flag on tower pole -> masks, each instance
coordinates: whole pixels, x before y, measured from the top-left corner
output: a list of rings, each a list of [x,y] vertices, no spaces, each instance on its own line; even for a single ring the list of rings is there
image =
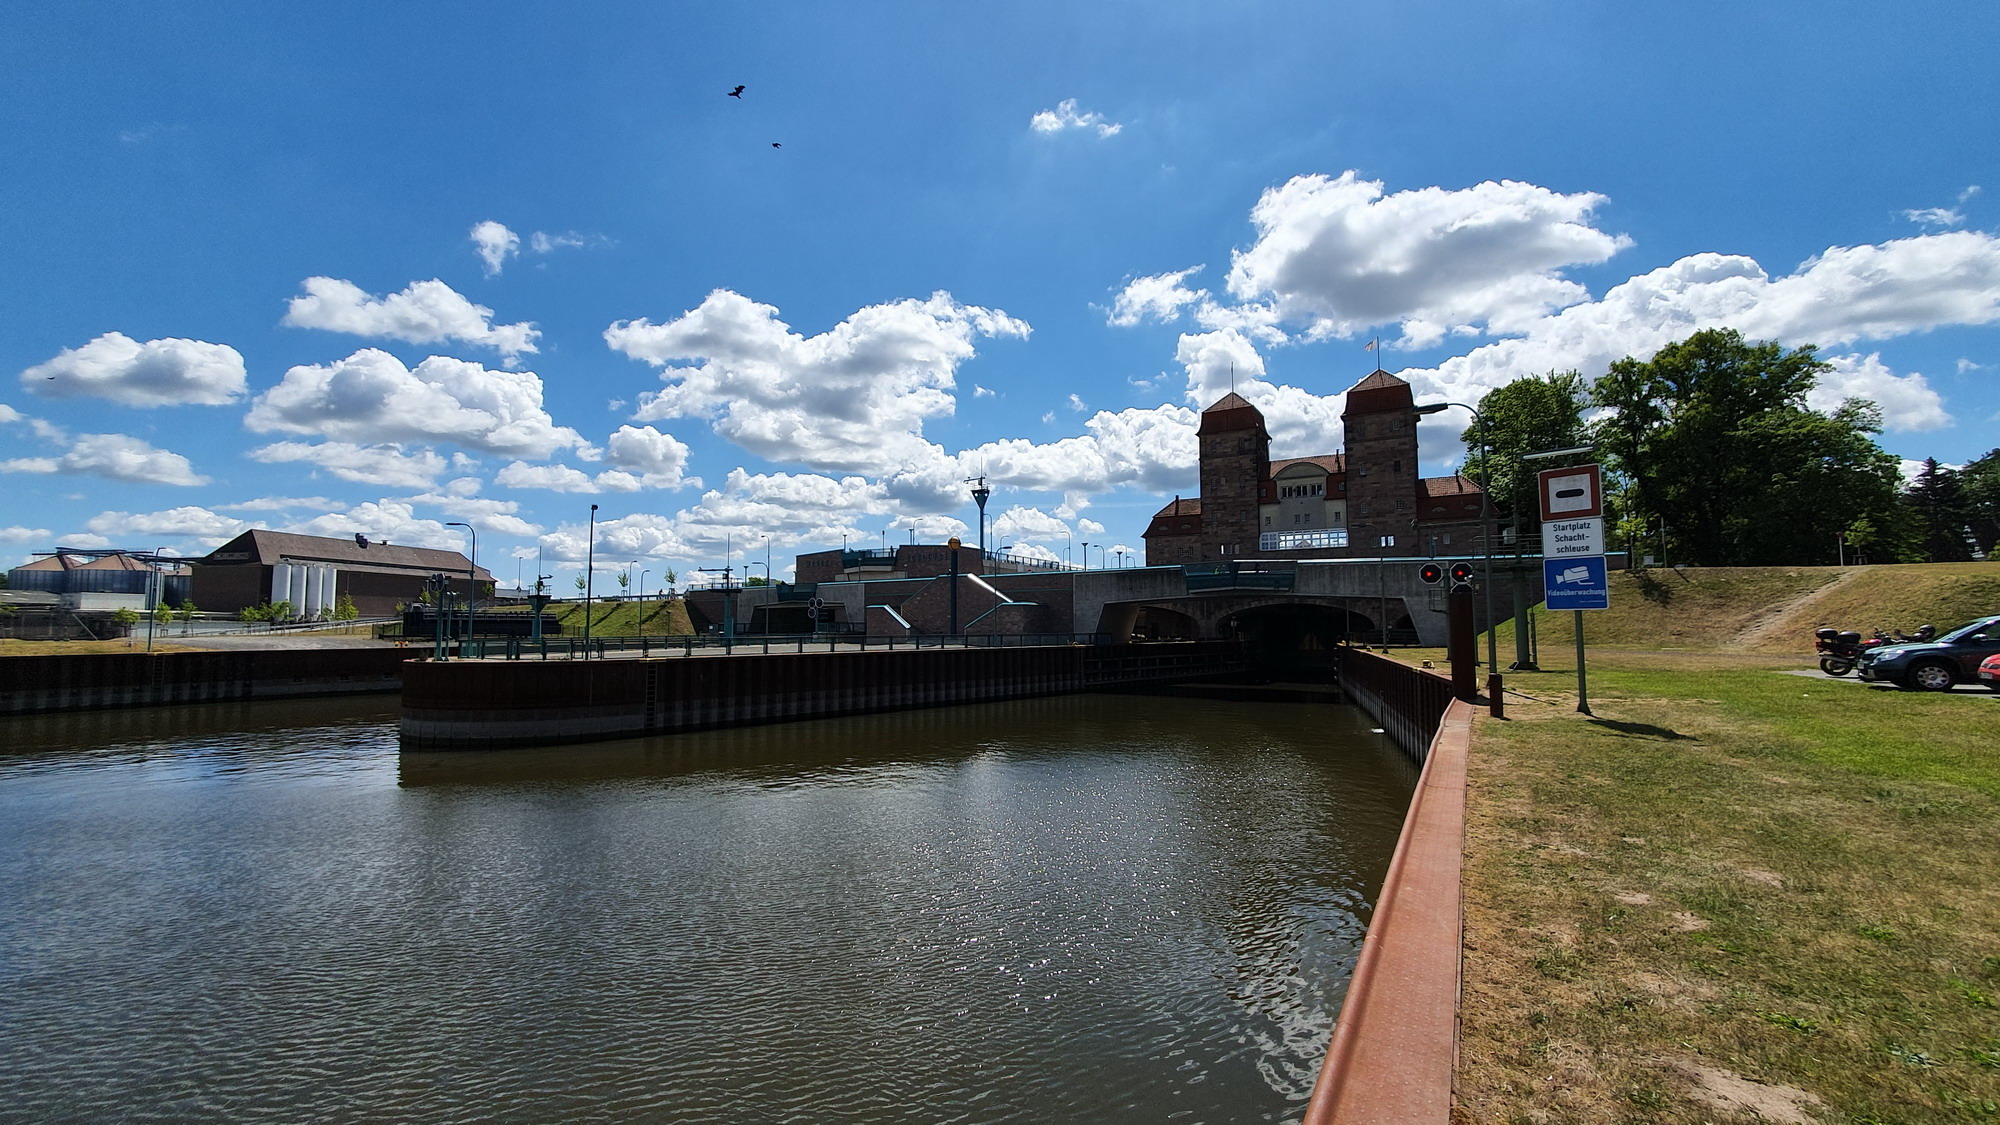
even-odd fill
[[[1379,336],[1373,339],[1365,346],[1364,350],[1374,352],[1379,350]]]

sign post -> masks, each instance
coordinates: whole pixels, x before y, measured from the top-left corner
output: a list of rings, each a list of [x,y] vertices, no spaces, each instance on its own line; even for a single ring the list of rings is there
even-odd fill
[[[1538,484],[1543,531],[1544,587],[1547,608],[1574,610],[1579,713],[1591,715],[1588,703],[1583,611],[1608,609],[1608,573],[1604,555],[1602,478],[1600,466],[1592,464],[1540,471]]]

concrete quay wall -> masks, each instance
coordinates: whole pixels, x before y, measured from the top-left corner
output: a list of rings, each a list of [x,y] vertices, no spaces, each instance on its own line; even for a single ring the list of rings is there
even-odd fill
[[[401,744],[405,751],[466,750],[552,744],[1068,693],[1198,678],[1243,670],[1243,652],[1234,641],[1148,645],[945,649],[741,655],[726,658],[550,662],[412,662],[405,668]]]
[[[60,654],[0,658],[0,716],[77,710],[397,691],[402,687],[402,669],[412,652],[398,649],[357,648],[223,652]]]

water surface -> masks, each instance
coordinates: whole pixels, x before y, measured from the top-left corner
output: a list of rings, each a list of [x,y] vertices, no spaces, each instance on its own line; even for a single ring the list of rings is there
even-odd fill
[[[1415,773],[1348,707],[1079,695],[554,749],[474,755],[398,755],[391,699],[246,704],[40,717],[0,726],[0,1121],[837,1122],[1286,1121],[1303,1110]]]

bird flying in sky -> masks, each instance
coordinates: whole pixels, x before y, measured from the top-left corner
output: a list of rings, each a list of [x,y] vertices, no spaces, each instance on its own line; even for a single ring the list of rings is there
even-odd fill
[[[728,93],[728,96],[735,97],[740,99],[746,87],[740,84]]]

